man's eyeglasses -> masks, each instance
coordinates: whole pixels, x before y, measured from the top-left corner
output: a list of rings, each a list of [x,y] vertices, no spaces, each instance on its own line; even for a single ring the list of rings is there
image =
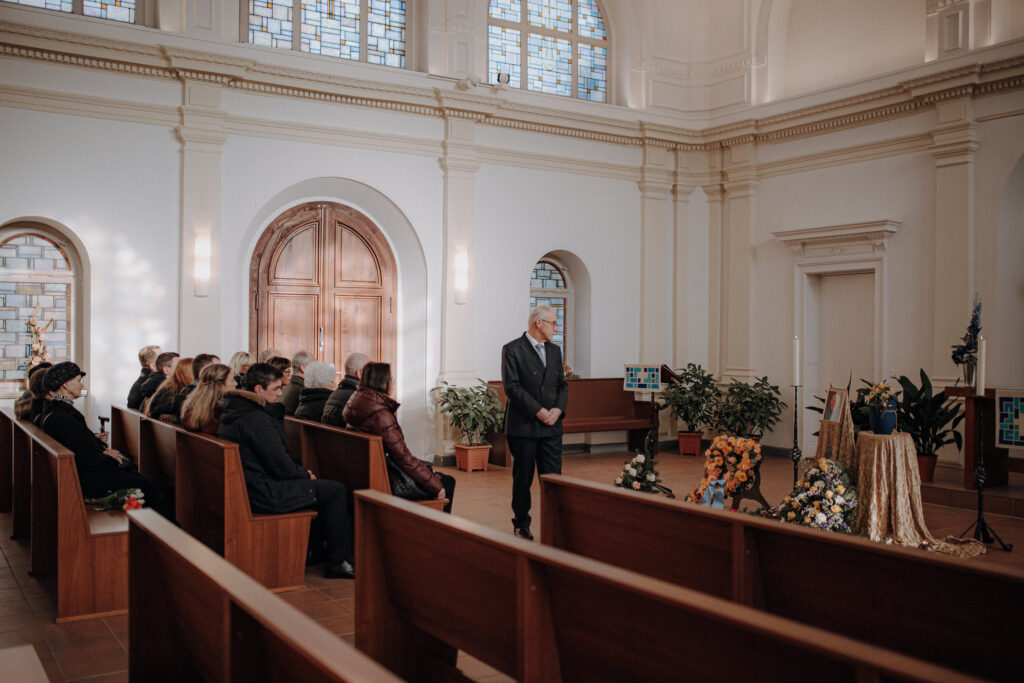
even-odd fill
[[[539,319],[539,322],[543,322],[549,324],[553,326],[557,326],[557,320],[551,321],[553,320],[549,320]]]

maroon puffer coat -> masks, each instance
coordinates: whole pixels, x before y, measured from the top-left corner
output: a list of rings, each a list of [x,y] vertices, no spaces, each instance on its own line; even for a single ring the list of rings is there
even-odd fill
[[[386,454],[413,479],[426,493],[436,496],[443,488],[439,477],[410,452],[405,442],[403,433],[394,414],[400,404],[382,392],[361,386],[355,392],[347,402],[343,411],[343,416],[348,429],[381,436]]]

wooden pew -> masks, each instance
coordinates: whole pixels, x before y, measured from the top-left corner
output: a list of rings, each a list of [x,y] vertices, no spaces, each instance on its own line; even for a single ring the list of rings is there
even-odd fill
[[[542,480],[541,542],[552,546],[831,631],[978,676],[1002,679],[1020,677],[1019,620],[1024,610],[1024,572],[954,560],[931,553],[874,543],[862,538],[818,531],[741,514],[716,510],[558,475],[543,475]]]
[[[109,446],[130,458],[141,471],[139,459],[141,446],[140,441],[140,431],[142,423],[147,419],[143,413],[121,406],[111,406],[110,440]]]
[[[199,680],[214,681],[380,681],[386,683],[399,680],[385,669],[276,596],[151,510],[130,512],[129,548],[130,560],[129,679],[156,683]]]
[[[12,463],[13,433],[15,417],[12,409],[4,408],[0,410],[0,512],[10,512],[12,508]]]
[[[31,421],[13,419],[11,454],[12,459],[11,468],[12,538],[17,539],[29,538],[31,523],[31,437],[29,429],[36,429]]]
[[[31,437],[31,574],[38,575],[57,571],[57,623],[125,613],[127,609],[128,581],[127,538],[128,521],[122,510],[99,512],[85,505],[73,453],[30,423],[21,426]]]
[[[290,443],[294,440],[302,450],[300,460],[304,466],[320,477],[344,483],[351,499],[353,491],[369,489],[391,494],[391,488],[387,470],[386,457],[381,437],[339,428],[334,426],[288,416],[285,421]],[[431,499],[414,502],[440,510],[447,504],[447,499]]]
[[[174,472],[176,519],[183,529],[268,588],[279,591],[303,588],[310,523],[316,512],[306,510],[280,515],[254,514],[250,506],[237,444],[204,434],[188,431],[172,424],[148,420],[156,444],[175,440]]]
[[[634,393],[623,391],[623,378],[588,378],[567,380],[568,390],[568,399],[563,426],[564,434],[626,430],[628,434],[628,448],[632,451],[642,448],[650,426],[650,402],[635,401]],[[492,447],[489,463],[510,467],[512,461],[504,434],[495,431],[486,436]],[[507,407],[507,398],[501,381],[490,381],[487,386],[494,389],[503,407]]]
[[[840,680],[966,680],[963,675],[902,655],[613,566],[529,542],[374,491],[362,491],[356,494],[356,646],[403,678],[419,680],[453,679],[456,650],[464,651],[520,681],[583,681],[780,680],[826,676]]]

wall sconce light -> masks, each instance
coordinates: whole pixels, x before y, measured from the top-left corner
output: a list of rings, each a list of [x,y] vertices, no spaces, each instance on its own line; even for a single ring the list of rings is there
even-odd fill
[[[499,72],[497,76],[497,80],[500,85],[507,86],[510,82],[510,73],[505,73]]]
[[[194,296],[199,297],[209,296],[209,288],[211,277],[211,238],[209,232],[196,233],[194,245],[195,252],[194,263]]]
[[[468,256],[465,248],[459,248],[455,250],[454,267],[454,297],[456,305],[463,305],[467,302],[468,284]]]

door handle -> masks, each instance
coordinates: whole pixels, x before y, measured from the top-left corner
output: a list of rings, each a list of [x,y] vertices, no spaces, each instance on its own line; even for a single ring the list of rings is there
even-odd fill
[[[319,327],[319,339],[318,343],[319,351],[323,352],[324,344],[324,334],[323,327]]]

